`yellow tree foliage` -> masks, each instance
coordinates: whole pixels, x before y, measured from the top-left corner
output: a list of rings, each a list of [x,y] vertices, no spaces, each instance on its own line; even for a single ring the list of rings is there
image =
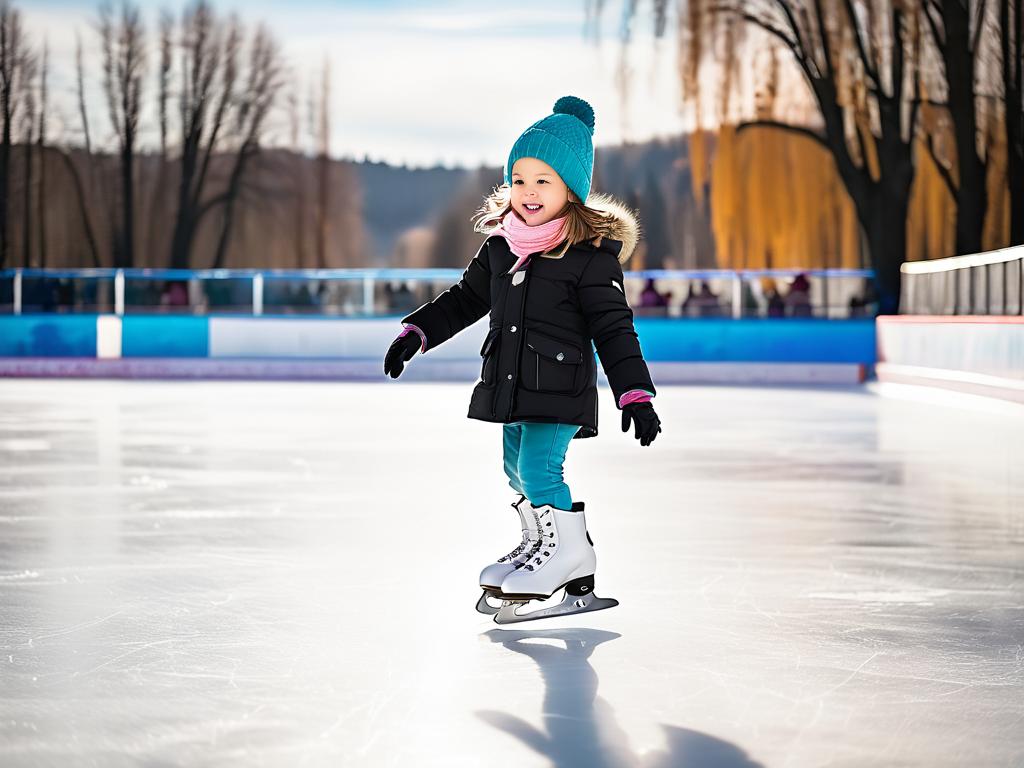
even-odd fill
[[[915,144],[915,157],[917,161],[915,181],[912,188],[908,216],[907,239],[907,260],[913,261],[952,255],[955,251],[956,204],[936,165],[925,143],[919,139]]]
[[[692,193],[699,209],[703,209],[705,205],[705,189],[708,184],[712,166],[712,154],[710,150],[707,131],[697,129],[689,136],[689,149]]]
[[[830,153],[811,140],[771,127],[750,128],[738,133],[734,126],[724,126],[719,133],[716,155],[712,163],[711,214],[719,267],[733,269],[781,268],[857,268],[861,266],[858,228],[854,209],[837,176]]]
[[[982,245],[985,250],[992,250],[1007,247],[1010,243],[1010,201],[1006,136],[1005,132],[992,126],[988,147],[989,158],[987,179],[988,205],[982,236]]]
[[[956,203],[936,164],[935,160],[925,141],[918,140],[915,144],[916,174],[911,196],[908,220],[907,260],[912,261],[946,257],[956,255]],[[1009,244],[1010,231],[1009,189],[1006,176],[1007,168],[1005,133],[999,129],[993,117],[988,117],[989,124],[986,145],[988,156],[988,172],[987,176],[988,206],[982,234],[982,247],[986,250],[999,249]],[[921,110],[922,127],[935,139],[937,152],[946,166],[953,182],[957,184],[957,172],[951,127],[940,119],[942,115],[931,110]]]
[[[760,126],[737,131],[735,126],[721,127],[710,162],[710,214],[719,267],[729,269],[790,268],[857,268],[871,264],[866,252],[862,258],[860,230],[856,212],[835,169],[831,153],[811,139],[776,127]],[[917,165],[907,222],[907,260],[944,258],[955,253],[955,203],[926,146],[918,141],[915,153]],[[1009,243],[1009,210],[1005,142],[998,138],[991,146],[988,181],[990,201],[984,232],[984,248],[993,250]]]

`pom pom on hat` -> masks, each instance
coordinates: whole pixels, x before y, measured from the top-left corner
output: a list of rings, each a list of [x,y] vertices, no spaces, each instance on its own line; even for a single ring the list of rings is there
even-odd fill
[[[580,98],[571,95],[561,97],[556,101],[552,111],[556,114],[564,114],[574,116],[582,122],[589,128],[592,134],[595,127],[595,114],[593,109],[589,103]]]

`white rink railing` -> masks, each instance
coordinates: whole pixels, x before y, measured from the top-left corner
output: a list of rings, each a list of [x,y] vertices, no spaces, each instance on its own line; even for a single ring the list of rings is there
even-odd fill
[[[994,251],[927,261],[907,262],[901,266],[902,278],[900,315],[1024,315],[1024,245]]]
[[[409,313],[457,281],[463,273],[458,269],[222,270],[84,269],[72,270],[0,269],[0,313],[51,312],[92,312],[118,315],[152,313],[208,314],[224,312],[249,315],[290,314],[368,317]],[[625,272],[627,295],[636,313],[667,316],[752,317],[771,315],[762,282],[771,278],[782,291],[798,274],[807,277],[811,287],[800,313],[786,310],[785,314],[827,318],[872,315],[872,307],[850,301],[863,298],[874,273],[869,270],[784,270],[642,270]],[[657,291],[672,294],[666,306],[646,307],[640,296],[647,280],[654,280]],[[685,302],[681,299],[706,282],[711,295]]]

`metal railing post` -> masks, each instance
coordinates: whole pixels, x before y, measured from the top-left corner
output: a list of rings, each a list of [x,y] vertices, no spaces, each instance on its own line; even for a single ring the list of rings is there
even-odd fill
[[[262,273],[257,273],[253,275],[252,288],[252,292],[253,296],[252,300],[254,316],[259,316],[263,314],[264,282]]]
[[[1002,262],[1002,269],[1001,283],[1002,287],[1002,315],[1008,314],[1008,279],[1007,275],[1008,271],[1008,262]]]
[[[125,313],[125,279],[123,270],[119,269],[115,273],[114,279],[115,301],[115,314],[122,317]]]
[[[374,282],[373,278],[368,276],[363,278],[363,308],[364,314],[369,315],[373,314]]]
[[[22,274],[20,269],[16,269],[13,282],[13,311],[15,315],[20,315],[22,312]]]
[[[985,291],[985,310],[983,314],[987,315],[991,314],[992,297],[991,284],[991,264],[984,265]]]
[[[825,311],[825,319],[830,319],[831,314],[830,309],[829,282],[828,271],[826,268],[822,275],[823,302]]]
[[[975,267],[967,267],[967,271],[969,282],[968,284],[969,288],[967,314],[971,315],[975,314],[975,298],[976,294],[975,283]]]
[[[742,274],[736,271],[733,276],[732,319],[742,319]]]

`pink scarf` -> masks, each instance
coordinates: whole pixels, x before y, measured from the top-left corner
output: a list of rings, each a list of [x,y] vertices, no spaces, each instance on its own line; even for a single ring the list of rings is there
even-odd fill
[[[531,253],[544,252],[549,251],[565,239],[563,233],[567,218],[563,216],[537,226],[531,226],[525,223],[514,211],[510,211],[502,220],[500,225],[490,233],[494,235],[499,235],[505,238],[511,251],[518,259],[508,273],[515,272],[524,264]]]

